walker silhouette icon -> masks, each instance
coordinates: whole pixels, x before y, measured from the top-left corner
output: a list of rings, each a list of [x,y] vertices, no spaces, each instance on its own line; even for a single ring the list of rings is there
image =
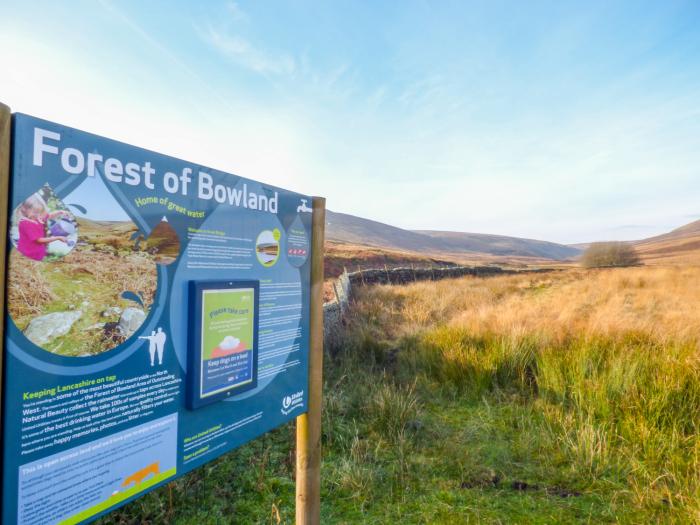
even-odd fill
[[[139,339],[146,339],[150,342],[148,348],[150,356],[150,362],[151,366],[154,366],[156,352],[158,357],[158,364],[162,366],[163,353],[167,337],[166,333],[162,331],[162,327],[158,327],[157,331],[152,331],[150,336],[140,336]]]

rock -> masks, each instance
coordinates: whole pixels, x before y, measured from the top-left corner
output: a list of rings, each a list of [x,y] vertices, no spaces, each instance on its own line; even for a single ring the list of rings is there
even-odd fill
[[[70,330],[73,325],[82,315],[82,311],[76,310],[74,311],[56,312],[37,317],[32,320],[24,331],[24,335],[31,341],[38,346],[42,346],[47,343],[53,338],[64,335]]]
[[[111,306],[101,313],[103,317],[110,317],[114,316],[119,315],[122,313],[122,309],[120,307],[116,306]]]
[[[104,328],[104,324],[102,323],[96,323],[94,324],[89,326],[82,329],[82,331],[87,331],[99,329],[103,329]]]
[[[74,304],[70,304],[69,306],[69,310],[75,310],[76,306]]]
[[[419,420],[415,419],[417,420],[411,420],[406,423],[406,428],[411,431],[416,432],[420,431],[423,427],[423,423]]]
[[[552,487],[546,489],[547,494],[551,495],[555,495],[563,498],[578,497],[582,495],[582,493],[577,491],[568,489],[561,487],[556,486]]]
[[[84,307],[88,307],[90,304],[90,302],[86,300],[82,301],[81,305]]]
[[[539,490],[539,487],[536,485],[532,485],[526,482],[520,481],[513,481],[511,484],[511,489],[519,491],[535,490]]]
[[[146,315],[143,310],[133,307],[128,307],[122,313],[118,323],[124,337],[130,337],[141,325],[145,319]]]
[[[110,341],[118,344],[124,341],[125,337],[122,329],[118,322],[108,322],[103,325],[103,339],[106,341]]]

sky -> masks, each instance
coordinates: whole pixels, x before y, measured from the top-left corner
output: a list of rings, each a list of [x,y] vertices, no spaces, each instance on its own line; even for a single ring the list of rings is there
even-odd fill
[[[309,1],[271,2],[247,1],[1,1],[0,6],[0,101],[18,111],[302,193],[327,197],[327,208],[411,229],[431,229],[511,235],[566,243],[644,238],[700,218],[700,1],[627,2]]]
[[[89,177],[85,177],[82,183],[79,185],[63,199],[64,204],[67,205],[70,212],[79,217],[86,217],[95,221],[131,221],[131,219],[110,191],[102,178],[102,173],[98,170],[97,176]],[[87,213],[83,213],[80,209],[69,205],[76,204],[86,209]],[[113,185],[118,188],[120,185]]]

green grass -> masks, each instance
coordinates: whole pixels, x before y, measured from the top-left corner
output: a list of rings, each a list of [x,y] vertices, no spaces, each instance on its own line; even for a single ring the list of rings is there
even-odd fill
[[[339,353],[325,362],[322,487],[322,523],[534,523],[699,523],[700,519],[700,363],[697,341],[624,330],[609,334],[572,333],[558,337],[532,331],[477,334],[462,326],[435,318],[417,330],[387,329],[386,319],[377,312],[400,310],[386,299],[391,291],[361,297]],[[291,423],[164,487],[106,518],[102,523],[294,523],[294,429]]]
[[[554,354],[527,341],[520,344],[498,339],[472,341],[443,328],[428,332],[424,338],[399,341],[396,346],[376,344],[354,334],[344,353],[327,364],[325,397],[322,523],[692,523],[697,515],[697,409],[700,404],[697,378],[688,376],[659,398],[657,389],[668,384],[674,361],[686,351],[682,346],[664,360],[669,368],[651,373],[658,364],[647,341],[574,341]],[[149,495],[109,518],[103,523],[278,523],[294,522],[293,425],[286,426]],[[460,342],[469,356],[452,370],[436,363],[440,350]],[[635,367],[619,367],[619,358],[629,351],[643,356]]]

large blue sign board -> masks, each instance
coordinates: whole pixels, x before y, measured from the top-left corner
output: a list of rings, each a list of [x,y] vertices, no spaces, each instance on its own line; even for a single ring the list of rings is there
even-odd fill
[[[310,198],[305,196],[21,114],[13,115],[12,153],[3,402],[3,523],[42,524],[87,522],[191,470],[307,411],[311,221]]]

